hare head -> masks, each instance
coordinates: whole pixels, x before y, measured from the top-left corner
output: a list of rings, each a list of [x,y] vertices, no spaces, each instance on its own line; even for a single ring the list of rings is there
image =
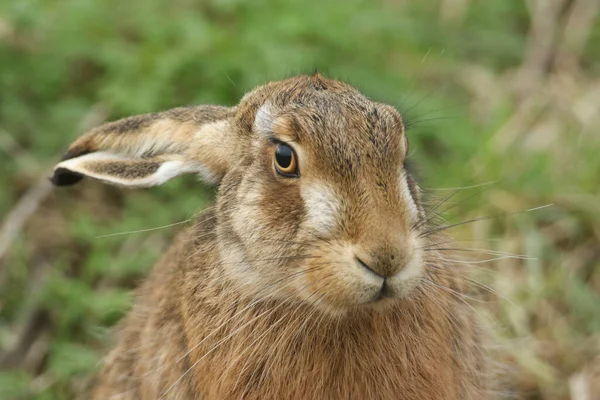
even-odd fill
[[[53,182],[58,185],[71,185],[86,177],[125,187],[146,187],[160,184],[182,173],[197,173],[207,181],[219,184],[216,206],[216,233],[222,273],[237,282],[240,293],[253,297],[314,304],[318,308],[337,314],[365,307],[381,307],[408,296],[419,284],[424,268],[419,225],[423,218],[418,187],[406,167],[408,144],[401,115],[393,107],[372,101],[347,84],[315,74],[265,84],[247,94],[236,107],[193,106],[123,119],[94,129],[74,142],[54,171]]]

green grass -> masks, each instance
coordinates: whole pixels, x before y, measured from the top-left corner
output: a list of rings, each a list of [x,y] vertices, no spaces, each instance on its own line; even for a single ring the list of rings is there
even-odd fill
[[[522,0],[469,1],[458,18],[443,17],[442,1],[377,2],[353,0],[325,2],[314,0],[201,1],[113,0],[8,0],[0,4],[0,216],[8,216],[29,188],[48,172],[69,143],[87,127],[120,117],[194,103],[234,104],[253,86],[316,68],[353,83],[373,98],[397,105],[411,125],[409,131],[413,160],[417,163],[426,188],[444,188],[495,182],[488,186],[463,190],[456,199],[468,199],[446,213],[451,222],[495,214],[518,214],[457,227],[453,233],[462,246],[525,254],[532,259],[505,259],[487,262],[476,276],[502,295],[482,294],[487,301],[482,311],[493,317],[495,335],[517,365],[511,385],[529,399],[568,399],[570,378],[590,367],[600,352],[600,108],[600,25],[596,20],[574,68],[562,66],[564,41],[557,35],[556,50],[544,66],[539,82],[522,93],[523,81],[516,80],[524,62],[531,19]],[[107,237],[98,236],[163,226],[184,220],[212,202],[212,190],[184,177],[155,190],[126,192],[86,182],[77,188],[52,191],[23,227],[0,263],[0,388],[0,399],[69,398],[82,387],[109,343],[107,332],[132,304],[130,290],[143,278],[178,227]],[[5,359],[26,330],[36,335],[10,362]],[[465,251],[468,259],[495,258]],[[518,212],[552,203],[552,207],[525,213]],[[568,10],[561,14],[563,27]]]

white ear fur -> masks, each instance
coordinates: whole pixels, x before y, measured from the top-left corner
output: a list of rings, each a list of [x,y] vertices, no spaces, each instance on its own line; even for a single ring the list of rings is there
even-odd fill
[[[128,187],[146,187],[159,185],[179,175],[187,173],[198,173],[206,181],[213,183],[218,181],[228,170],[232,155],[237,157],[238,137],[232,129],[230,121],[233,110],[225,107],[209,106],[199,106],[169,110],[161,113],[136,116],[109,123],[94,129],[79,138],[71,145],[64,158],[54,169],[54,173],[51,179],[53,183],[60,186],[76,184],[85,176],[111,184]]]
[[[199,173],[205,179],[210,181],[214,178],[210,172],[198,162],[188,161],[180,159],[164,159],[160,157],[136,160],[105,152],[96,152],[60,162],[54,169],[55,179],[59,180],[62,174],[72,174],[85,176],[115,185],[133,188],[149,187],[159,185],[177,176],[187,173]]]

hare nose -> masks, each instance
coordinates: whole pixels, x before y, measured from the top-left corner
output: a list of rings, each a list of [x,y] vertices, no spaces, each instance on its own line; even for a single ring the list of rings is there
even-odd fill
[[[410,258],[410,254],[404,249],[395,248],[388,246],[383,247],[371,252],[363,252],[356,254],[356,259],[361,266],[372,273],[383,278],[387,278],[395,275],[401,271],[406,266],[407,262]]]
[[[386,276],[382,276],[378,271],[374,269],[368,264],[358,257],[355,258],[362,267],[378,277],[386,278],[384,277]]]

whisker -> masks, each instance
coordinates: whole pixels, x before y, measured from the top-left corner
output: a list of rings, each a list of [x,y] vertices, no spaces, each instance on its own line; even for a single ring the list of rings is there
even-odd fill
[[[431,285],[432,281],[425,280],[421,280],[426,284],[422,286],[421,294],[422,293],[429,298],[435,298],[435,296],[430,295],[432,294],[427,293],[425,289],[428,288],[432,290],[436,287],[433,285]],[[462,298],[458,296],[453,295],[453,297],[460,301],[465,305],[477,315],[481,318],[481,314],[480,312],[477,308],[470,304]],[[453,323],[454,326],[460,328],[456,323]]]
[[[476,285],[485,290],[506,301],[514,307],[520,310],[524,309],[523,308],[515,303],[511,300],[505,295],[489,286],[482,283],[472,278],[467,277],[468,281]]]
[[[436,92],[439,89],[433,89],[427,93],[419,100],[414,104],[408,108],[404,110],[402,110],[403,112],[403,114],[408,115],[409,112],[414,109],[424,101]],[[405,126],[407,126],[406,124],[405,122]]]
[[[503,238],[485,238],[483,239],[470,239],[458,240],[450,239],[438,242],[432,242],[427,245],[428,246],[420,247],[420,249],[425,249],[430,248],[434,246],[440,246],[448,244],[459,243],[468,243],[491,242],[499,242],[507,240]]]
[[[500,272],[496,269],[490,268],[483,266],[479,265],[461,264],[455,264],[451,267],[458,268],[471,268],[477,271],[485,272],[487,273],[496,274]],[[448,266],[443,264],[439,265],[433,262],[437,260],[430,260],[426,263],[427,267],[431,267],[437,271],[447,271],[449,270]],[[447,275],[450,276],[455,276],[453,275]]]
[[[304,242],[294,241],[292,240],[278,239],[257,238],[258,241],[269,242],[274,242],[284,244],[295,244],[303,246],[307,246],[313,244],[313,242],[308,241]]]
[[[529,212],[535,211],[552,206],[554,204],[549,204],[541,206],[514,213],[498,214],[490,216],[472,219],[453,224],[447,225],[440,227],[435,228],[421,233],[418,237],[429,236],[435,233],[449,229],[454,227],[463,225],[475,222],[494,219],[499,218],[512,216]]]
[[[419,118],[422,118],[428,115],[430,115],[438,113],[442,111],[446,111],[448,110],[466,106],[469,105],[469,102],[461,102],[437,109],[430,111],[426,112],[426,113],[419,116]],[[408,122],[410,124],[414,122],[414,120],[409,119]]]
[[[444,204],[453,197],[459,192],[464,189],[462,188],[464,187],[459,187],[451,193],[437,202],[432,208],[428,210],[428,213],[431,214],[435,212],[438,208]],[[435,218],[432,214],[432,216],[423,221],[420,221],[416,224],[411,227],[411,231],[413,231],[419,228],[430,221],[434,218]]]
[[[484,193],[484,192],[488,190],[493,186],[488,186],[481,190],[480,190],[473,194],[453,204],[452,204],[438,212],[434,213],[422,223],[418,224],[414,229],[417,229],[427,224],[434,219],[439,217],[443,214],[451,209],[463,204],[469,200]],[[453,195],[457,193],[456,191]],[[463,190],[465,189],[460,189]]]
[[[530,257],[526,255],[515,254],[507,253],[493,250],[485,249],[469,248],[465,248],[455,247],[457,248],[447,247],[434,248],[428,247],[422,247],[421,249],[425,251],[447,251],[470,252],[474,252],[491,255],[498,255],[505,256],[508,258],[520,259],[525,260],[536,260],[536,257]]]
[[[422,71],[418,70],[412,74],[408,84],[406,87],[405,92],[405,98],[400,101],[400,104],[398,104],[398,109],[400,109],[403,115],[405,113],[403,109],[406,102],[408,102],[414,93],[417,85],[413,85],[415,78],[416,77],[420,78],[420,77],[419,73]],[[426,58],[426,56],[423,60],[423,62]]]
[[[498,180],[493,180],[495,181],[490,181],[478,184],[468,186],[460,187],[438,188],[422,188],[423,190],[430,191],[447,191],[462,190],[476,188],[491,185],[498,183]]]
[[[441,261],[448,262],[463,264],[480,264],[488,262],[496,261],[506,259],[514,259],[519,257],[505,256],[499,256],[501,257],[497,257],[483,260],[471,261],[458,260],[454,259],[449,259],[441,257],[434,258]]]
[[[182,221],[161,226],[157,227],[137,230],[127,231],[114,233],[95,236],[94,239],[104,238],[109,237],[122,235],[140,233],[158,230],[170,227],[184,224],[189,222],[193,219],[189,219]]]
[[[505,295],[500,292],[481,282],[475,279],[468,276],[463,276],[462,278],[473,284],[502,299],[506,301],[510,304],[521,311],[522,307],[516,304]],[[431,266],[443,274],[447,272],[439,267]],[[449,276],[451,275],[446,275]]]
[[[407,129],[412,127],[416,125],[416,124],[437,120],[454,120],[463,118],[464,117],[455,116],[451,116],[449,117],[439,117],[425,118],[412,120],[406,121],[408,122],[404,125]]]
[[[457,202],[450,205],[438,213],[437,212],[437,216],[440,216],[450,210],[460,205],[465,203],[469,200],[478,196],[480,196],[484,193],[494,187],[491,185],[479,190],[471,195],[468,196],[464,198]],[[458,216],[458,214],[455,214],[451,216],[446,219],[450,220]]]
[[[301,255],[297,256],[287,256],[275,257],[259,259],[253,259],[247,260],[248,262],[255,263],[263,262],[268,261],[294,260],[299,260],[314,259],[323,258],[320,256],[304,255]],[[239,263],[236,261],[231,261],[233,262],[221,262],[220,265],[227,265],[235,264]]]
[[[468,299],[472,301],[481,303],[485,303],[485,302],[479,299],[466,295],[444,285],[439,284],[430,279],[429,279],[425,277],[421,278],[421,279],[427,282],[428,282],[436,287],[446,291],[454,295],[458,298],[464,301],[464,299]]]

